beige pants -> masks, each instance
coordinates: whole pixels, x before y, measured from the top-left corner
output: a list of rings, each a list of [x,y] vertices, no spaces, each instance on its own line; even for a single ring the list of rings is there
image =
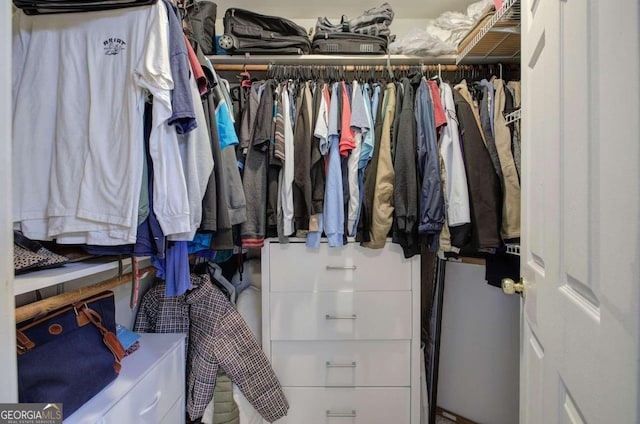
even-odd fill
[[[511,134],[504,117],[504,111],[506,98],[503,80],[498,79],[494,79],[493,83],[495,91],[494,127],[495,137],[495,142],[499,157],[504,180],[501,236],[506,239],[520,237],[520,185],[511,148]]]

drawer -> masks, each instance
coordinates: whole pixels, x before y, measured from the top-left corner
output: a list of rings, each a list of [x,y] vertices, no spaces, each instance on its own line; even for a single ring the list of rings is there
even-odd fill
[[[180,397],[174,404],[169,411],[160,422],[160,424],[184,424],[186,420],[186,410],[185,405],[184,398]]]
[[[295,388],[285,387],[284,391],[290,405],[288,416],[276,422],[280,424],[410,424],[410,388]]]
[[[302,293],[281,292],[270,294],[270,323],[272,340],[364,340],[411,339],[411,292],[336,292]]]
[[[159,362],[133,387],[129,393],[116,404],[103,418],[102,424],[118,424],[130,422],[156,424],[161,421],[178,399],[182,398],[184,388],[182,356],[178,350],[174,350]]]
[[[322,243],[319,250],[307,248],[304,244],[298,243],[283,244],[271,243],[270,248],[269,267],[271,291],[275,292],[286,291],[406,291],[411,290],[411,260],[405,259],[400,246],[389,243],[384,249],[376,250],[363,248],[355,243],[351,243],[341,248],[329,248],[327,243]],[[416,261],[412,266],[418,266]]]
[[[271,344],[272,365],[282,386],[300,386],[304,387],[327,386],[410,386],[410,341],[405,341],[349,341],[327,342],[323,341],[303,342],[276,341]]]

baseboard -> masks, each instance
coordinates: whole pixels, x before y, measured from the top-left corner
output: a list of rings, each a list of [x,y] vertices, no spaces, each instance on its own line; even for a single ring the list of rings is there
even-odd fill
[[[439,407],[436,407],[436,414],[454,422],[460,424],[478,424],[473,421],[463,417],[457,414],[444,409]]]

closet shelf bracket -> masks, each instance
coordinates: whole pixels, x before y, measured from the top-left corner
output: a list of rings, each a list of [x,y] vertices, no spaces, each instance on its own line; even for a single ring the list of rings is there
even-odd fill
[[[520,108],[516,110],[505,115],[506,124],[508,125],[515,122],[520,120],[521,118],[521,110]]]
[[[518,244],[507,244],[506,247],[506,253],[514,255],[520,256],[520,245]]]

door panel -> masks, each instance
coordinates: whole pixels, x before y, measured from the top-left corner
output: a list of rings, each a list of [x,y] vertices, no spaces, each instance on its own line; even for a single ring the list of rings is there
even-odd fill
[[[523,344],[522,369],[521,380],[524,389],[522,392],[522,398],[527,400],[524,404],[521,401],[521,417],[520,422],[524,424],[532,424],[541,422],[542,402],[542,389],[543,367],[544,352],[542,347],[528,325],[525,325],[523,333]]]
[[[562,411],[562,415],[561,424],[584,424],[586,423],[584,419],[577,406],[569,394],[566,391],[562,394],[564,395],[564,399]]]
[[[560,102],[562,109],[563,130],[562,137],[563,192],[564,212],[563,221],[571,224],[563,227],[565,242],[563,248],[565,271],[565,278],[575,290],[582,292],[588,298],[595,299],[592,288],[589,287],[588,263],[587,259],[589,242],[588,236],[589,208],[585,207],[589,201],[589,192],[587,183],[590,174],[589,149],[584,147],[590,145],[591,132],[585,123],[590,111],[590,101],[588,87],[589,73],[587,44],[583,39],[587,33],[588,5],[586,1],[560,3],[560,28],[562,45],[560,58],[562,90]]]
[[[523,0],[523,113],[523,205],[522,274],[526,280],[521,341],[521,421],[527,423],[570,423],[639,422],[639,376],[640,291],[638,282],[640,233],[640,158],[638,117],[640,106],[639,3],[633,0],[612,3],[592,0]],[[624,70],[614,77],[612,65],[623,64]]]

